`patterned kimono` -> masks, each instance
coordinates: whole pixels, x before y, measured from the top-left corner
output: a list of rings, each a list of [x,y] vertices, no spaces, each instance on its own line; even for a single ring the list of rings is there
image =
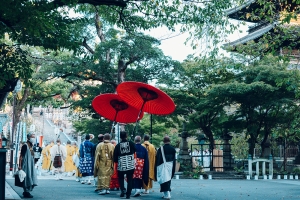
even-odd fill
[[[114,169],[114,165],[113,158],[114,148],[115,148],[113,144],[111,144],[109,140],[104,140],[104,142],[98,144],[95,154],[96,154],[95,158],[94,175],[98,177],[98,182],[97,189],[100,190],[108,190],[111,178],[111,176],[113,173]]]
[[[136,153],[135,164],[135,168],[133,176],[133,188],[140,189],[143,187],[143,182],[146,186],[148,184],[149,172],[149,166],[148,153],[145,147],[144,147],[140,144],[136,144]]]
[[[80,149],[80,161],[79,168],[81,173],[83,177],[89,176],[93,176],[94,168],[94,144],[88,140],[87,140],[82,143],[81,142]]]

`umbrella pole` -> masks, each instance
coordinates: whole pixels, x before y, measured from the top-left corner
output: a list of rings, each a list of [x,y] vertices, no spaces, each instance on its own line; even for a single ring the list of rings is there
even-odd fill
[[[118,113],[117,109],[116,112],[112,126],[110,135],[112,136],[112,133],[116,119]]]
[[[150,132],[151,144],[152,142],[152,125],[153,117],[151,113],[150,116]]]
[[[115,121],[113,121],[110,134],[112,136],[113,129],[114,127]]]
[[[136,121],[135,126],[132,133],[131,138],[133,140],[134,140],[135,132],[137,126],[139,121],[138,119],[139,119],[141,113],[146,102],[147,101],[144,101],[140,110]]]

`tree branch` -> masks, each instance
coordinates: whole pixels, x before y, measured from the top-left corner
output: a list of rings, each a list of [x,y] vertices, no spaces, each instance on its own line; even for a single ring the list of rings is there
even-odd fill
[[[85,37],[82,43],[83,46],[92,54],[94,54],[95,53],[93,49],[87,44],[86,39]]]

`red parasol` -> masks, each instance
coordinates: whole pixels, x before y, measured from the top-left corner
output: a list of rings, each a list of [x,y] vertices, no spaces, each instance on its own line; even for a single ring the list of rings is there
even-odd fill
[[[125,102],[116,94],[109,93],[107,94],[102,94],[95,97],[92,102],[92,105],[96,112],[102,116],[110,120],[115,122],[126,123],[132,123],[136,122],[137,118],[137,117],[140,111],[137,109],[129,105]],[[141,113],[139,117],[139,121],[143,117],[143,113]]]
[[[130,105],[140,110],[141,111],[147,112],[151,114],[162,115],[167,115],[172,113],[175,109],[175,105],[172,99],[164,92],[153,86],[140,82],[135,82],[127,81],[129,82],[124,82],[118,85],[117,89],[116,89],[118,94],[122,100],[123,100]]]

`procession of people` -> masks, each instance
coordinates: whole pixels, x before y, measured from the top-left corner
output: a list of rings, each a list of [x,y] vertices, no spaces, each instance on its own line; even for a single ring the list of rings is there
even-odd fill
[[[150,193],[150,190],[153,186],[153,181],[156,181],[158,172],[161,168],[157,167],[163,162],[162,155],[168,161],[174,162],[172,171],[160,173],[170,173],[170,177],[174,177],[175,161],[175,150],[170,144],[170,138],[166,135],[163,140],[165,151],[164,155],[161,154],[161,146],[156,153],[156,148],[150,142],[150,136],[145,134],[142,142],[141,136],[136,136],[133,141],[128,140],[128,133],[121,130],[120,135],[121,142],[117,144],[116,140],[111,140],[111,135],[108,133],[98,135],[98,142],[95,144],[91,141],[94,136],[90,134],[85,134],[85,140],[79,145],[75,142],[69,141],[64,145],[58,137],[55,142],[52,139],[49,144],[45,144],[44,148],[38,148],[38,144],[34,144],[34,135],[29,134],[27,145],[22,146],[21,158],[32,157],[32,161],[26,165],[22,159],[20,161],[20,169],[32,170],[33,165],[39,162],[44,172],[49,172],[53,175],[55,180],[63,180],[65,176],[74,176],[76,181],[90,186],[95,179],[94,186],[96,187],[95,191],[100,195],[108,195],[111,191],[120,190],[120,197],[125,197],[128,199]],[[28,177],[30,184],[24,188],[24,198],[31,198],[33,197],[29,192],[37,185],[36,172],[34,169],[35,173]],[[166,182],[161,184],[161,190],[164,199],[170,199],[171,186],[171,179]],[[26,148],[32,149],[31,153],[26,153]],[[134,190],[134,194],[132,196],[132,190]]]

